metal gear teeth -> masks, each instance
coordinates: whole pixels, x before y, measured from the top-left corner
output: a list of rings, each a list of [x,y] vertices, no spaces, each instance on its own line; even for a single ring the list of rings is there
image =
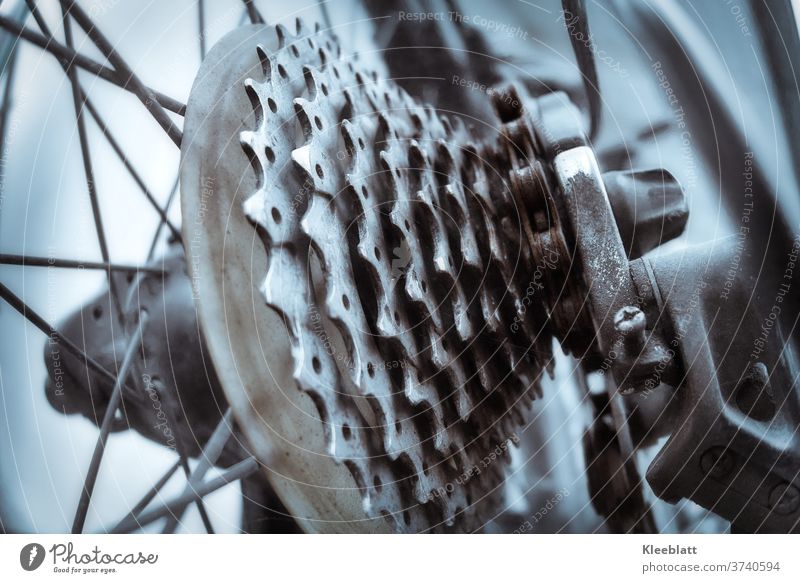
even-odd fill
[[[545,308],[520,310],[524,291],[520,288],[538,251],[529,252],[531,236],[541,248],[540,229],[509,236],[509,216],[519,224],[525,211],[516,206],[506,180],[491,168],[515,169],[460,122],[440,118],[432,109],[420,106],[397,86],[359,68],[355,57],[342,64],[335,39],[298,25],[296,36],[277,26],[281,49],[272,55],[258,48],[264,79],[249,79],[243,84],[255,112],[256,127],[241,133],[241,142],[258,178],[258,190],[245,202],[245,212],[262,235],[270,263],[262,289],[266,302],[287,321],[298,386],[312,397],[325,424],[330,455],[349,468],[359,486],[366,513],[387,518],[397,530],[419,531],[478,528],[479,513],[466,510],[497,488],[504,478],[501,459],[468,481],[459,478],[522,424],[528,405],[538,391],[538,374],[552,358]],[[346,349],[347,367],[343,367],[326,343],[324,321],[333,323]],[[505,339],[517,313],[527,314],[519,324],[521,350]],[[316,261],[323,275],[316,290],[310,273]],[[403,367],[389,369],[387,362],[403,362]]]

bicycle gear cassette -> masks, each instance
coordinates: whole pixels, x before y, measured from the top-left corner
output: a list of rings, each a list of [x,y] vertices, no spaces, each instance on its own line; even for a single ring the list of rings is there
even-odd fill
[[[530,413],[542,373],[552,366],[554,337],[568,349],[586,352],[593,337],[571,276],[571,254],[559,219],[544,152],[533,126],[535,102],[513,88],[495,96],[497,125],[473,127],[418,103],[394,83],[351,56],[343,58],[333,35],[298,24],[295,35],[281,26],[252,25],[228,34],[208,55],[193,86],[186,113],[181,179],[185,247],[200,319],[221,382],[241,427],[280,497],[306,531],[474,531],[497,511],[509,451]]]

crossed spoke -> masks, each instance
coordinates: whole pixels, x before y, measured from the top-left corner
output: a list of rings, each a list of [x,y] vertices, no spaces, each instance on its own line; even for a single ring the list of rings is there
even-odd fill
[[[148,263],[152,258],[163,229],[167,228],[174,240],[180,240],[180,230],[168,217],[168,212],[179,189],[177,178],[165,204],[160,206],[81,84],[78,75],[80,69],[135,95],[173,143],[180,147],[182,132],[167,112],[185,116],[185,104],[144,84],[84,10],[73,0],[59,0],[62,9],[64,42],[59,42],[42,16],[34,0],[25,1],[41,33],[23,26],[23,19],[0,16],[0,28],[56,57],[70,81],[84,171],[102,260],[96,261],[0,253],[0,265],[102,270],[107,273],[110,295],[123,325],[125,313],[112,272],[163,275],[162,268],[112,262],[103,225],[85,121],[86,112],[94,120],[106,140],[160,219],[148,255]],[[204,497],[234,481],[248,477],[258,470],[260,464],[250,456],[210,480],[204,479],[209,469],[215,464],[233,433],[232,411],[227,410],[202,451],[200,460],[192,472],[182,439],[175,439],[178,458],[158,481],[153,485],[114,529],[119,532],[136,530],[160,518],[169,517],[163,531],[174,531],[187,507],[196,504],[207,532],[214,532],[203,502]],[[141,388],[132,383],[132,369],[136,367],[136,354],[142,347],[148,316],[145,310],[138,311],[138,319],[128,338],[122,362],[115,375],[50,324],[7,287],[0,282],[0,297],[38,329],[60,345],[87,368],[114,385],[99,425],[99,432],[74,517],[72,532],[83,532],[109,435],[113,430],[118,413],[129,396],[141,402],[143,394]],[[12,53],[5,71],[6,78],[0,115],[0,143],[4,141],[13,88],[16,54]],[[181,496],[148,510],[159,493],[180,468],[188,482]],[[72,22],[77,24],[102,54],[108,65],[77,52],[73,40]],[[207,52],[205,31],[206,11],[205,0],[198,0],[197,24],[200,55],[204,59]],[[244,17],[255,23],[265,22],[252,0],[244,0]],[[176,387],[168,387],[164,398],[170,400]],[[165,407],[166,415],[174,417],[171,407]]]
[[[184,493],[171,501],[163,503],[157,507],[141,514],[136,518],[126,518],[109,532],[113,533],[125,533],[135,531],[161,518],[178,514],[183,512],[187,506],[197,498],[201,498],[232,483],[254,474],[260,467],[255,457],[249,457],[232,466],[220,475],[203,483],[195,489]]]
[[[110,430],[121,400],[123,385],[133,364],[136,351],[141,343],[144,328],[148,318],[147,312],[141,311],[138,326],[128,342],[121,368],[117,377],[100,426],[100,431],[87,473],[74,519],[72,529],[73,534],[83,532],[85,522],[94,488]]]
[[[89,145],[85,124],[83,101],[81,99],[82,93],[78,84],[77,72],[73,69],[67,72],[72,88],[73,103],[76,119],[85,177],[91,204],[96,233],[103,262],[109,264],[110,262],[108,247],[99,202]],[[116,309],[120,322],[124,324],[124,312],[117,285],[110,270],[106,271],[110,294]],[[64,31],[67,46],[72,50],[73,44],[71,27],[65,10],[64,15]],[[37,14],[33,1],[29,0],[33,14]]]
[[[123,89],[130,91],[131,89],[115,70],[106,66],[67,47],[57,41],[30,30],[21,26],[8,17],[0,15],[0,27],[18,37],[31,43],[61,59],[65,59],[69,64],[69,69],[80,68]],[[154,90],[150,90],[157,102],[163,107],[179,115],[185,115],[185,105],[179,101]]]
[[[157,99],[153,91],[144,85],[138,77],[114,48],[112,44],[103,34],[76,1],[60,0],[65,16],[65,27],[66,31],[67,16],[71,16],[85,32],[112,65],[117,73],[123,78],[126,86],[141,101],[151,114],[177,146],[180,147],[182,134]]]
[[[131,273],[150,273],[155,275],[159,275],[164,273],[162,269],[151,267],[134,265],[111,263],[65,259],[53,258],[14,254],[0,254],[0,264],[7,265],[62,268],[73,269],[107,270]]]

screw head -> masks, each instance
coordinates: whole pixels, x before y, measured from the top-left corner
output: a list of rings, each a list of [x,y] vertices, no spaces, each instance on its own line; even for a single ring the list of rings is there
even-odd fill
[[[700,462],[701,470],[706,474],[714,478],[720,479],[726,476],[732,471],[734,464],[732,455],[721,446],[715,446],[705,451],[702,456]]]
[[[625,306],[618,311],[614,318],[615,329],[620,333],[626,336],[632,336],[644,332],[646,324],[646,319],[645,315],[641,309],[635,306]]]
[[[783,515],[790,515],[797,511],[800,506],[800,490],[794,485],[785,482],[777,485],[771,491],[769,497],[769,506],[776,514]]]

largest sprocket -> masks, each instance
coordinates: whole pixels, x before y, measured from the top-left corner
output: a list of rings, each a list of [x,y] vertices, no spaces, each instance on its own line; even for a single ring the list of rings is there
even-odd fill
[[[280,26],[253,25],[229,34],[210,52],[197,77],[187,109],[181,173],[185,239],[201,320],[218,373],[241,426],[282,499],[306,530],[478,530],[497,507],[509,450],[527,416],[543,370],[551,364],[554,335],[568,344],[580,341],[570,332],[580,317],[576,292],[569,284],[570,259],[543,162],[524,95],[496,93],[497,125],[475,127],[422,105],[351,55],[343,59],[334,36],[298,25],[295,35]]]

